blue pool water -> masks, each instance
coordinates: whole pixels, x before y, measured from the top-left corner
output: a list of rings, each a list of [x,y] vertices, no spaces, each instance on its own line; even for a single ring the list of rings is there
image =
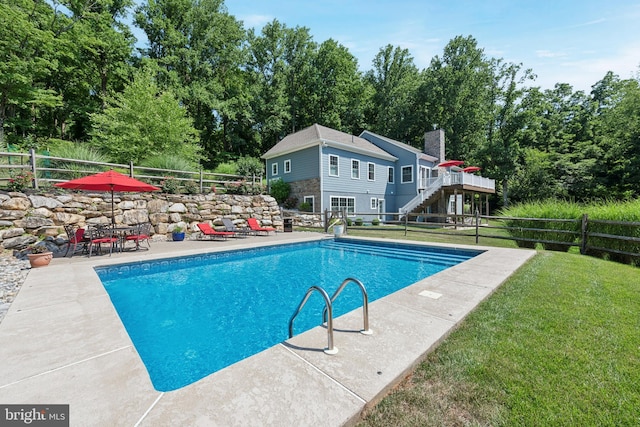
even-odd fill
[[[95,268],[147,369],[155,388],[161,391],[175,390],[287,339],[289,319],[310,286],[321,286],[331,296],[346,277],[360,279],[366,287],[371,302],[476,255],[481,252],[409,245],[337,239],[222,252],[139,263]],[[324,302],[318,293],[314,293],[296,319],[294,333],[298,334],[319,325]],[[334,318],[362,306],[362,296],[357,286],[348,285],[334,304]],[[327,343],[319,342],[317,347],[321,348]]]

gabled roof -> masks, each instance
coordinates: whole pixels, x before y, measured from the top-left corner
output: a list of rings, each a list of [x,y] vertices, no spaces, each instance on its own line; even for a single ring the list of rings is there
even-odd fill
[[[263,159],[269,159],[305,149],[311,147],[321,145],[328,146],[352,152],[392,161],[398,160],[397,158],[363,138],[332,129],[318,124],[315,124],[304,129],[289,135],[284,138],[262,156]]]
[[[398,147],[408,151],[416,154],[420,159],[432,162],[437,162],[438,158],[434,156],[427,154],[420,150],[405,143],[398,141],[392,139],[384,136],[379,135],[371,131],[365,130],[359,136],[365,139],[368,134],[376,138],[378,138]]]

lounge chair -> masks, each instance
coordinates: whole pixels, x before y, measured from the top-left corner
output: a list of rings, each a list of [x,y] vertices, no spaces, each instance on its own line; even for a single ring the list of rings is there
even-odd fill
[[[275,234],[276,230],[276,229],[272,227],[261,226],[256,218],[248,218],[247,221],[250,230],[257,234],[261,233],[265,233],[267,236],[272,230]]]
[[[217,231],[212,228],[208,223],[198,223],[197,226],[201,233],[201,237],[207,237],[211,239],[222,238],[220,239],[226,240],[227,237],[232,237],[236,235],[236,232],[222,231]]]
[[[237,234],[236,235],[241,237],[245,237],[249,234],[250,230],[248,227],[245,227],[239,228],[235,225],[231,219],[227,218],[222,218],[222,221],[225,227],[225,231],[229,232],[233,232]]]

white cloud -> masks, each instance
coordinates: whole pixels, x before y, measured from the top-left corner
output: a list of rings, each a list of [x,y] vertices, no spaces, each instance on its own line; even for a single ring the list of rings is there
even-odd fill
[[[266,24],[272,21],[275,17],[268,15],[259,15],[253,14],[255,15],[249,15],[238,17],[239,21],[243,21],[245,29],[254,28],[258,30],[262,28]]]
[[[536,56],[540,58],[553,58],[566,57],[567,55],[566,53],[562,52],[554,52],[547,50],[536,50]]]

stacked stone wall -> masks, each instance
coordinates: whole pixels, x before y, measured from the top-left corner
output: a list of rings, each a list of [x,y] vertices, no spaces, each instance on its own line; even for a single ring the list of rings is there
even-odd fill
[[[197,222],[210,222],[215,226],[222,226],[222,218],[229,218],[240,226],[245,225],[245,220],[250,217],[257,218],[263,224],[282,230],[283,224],[281,209],[273,197],[266,195],[249,196],[220,194],[192,195],[180,195],[149,193],[115,193],[113,214],[115,225],[132,225],[148,221],[153,225],[153,233],[156,238],[166,236],[178,225],[194,232]],[[34,193],[0,192],[0,249],[21,249],[43,238],[55,244],[62,244],[67,241],[63,225],[72,225],[81,227],[110,224],[112,220],[111,193],[78,193],[38,194]]]

